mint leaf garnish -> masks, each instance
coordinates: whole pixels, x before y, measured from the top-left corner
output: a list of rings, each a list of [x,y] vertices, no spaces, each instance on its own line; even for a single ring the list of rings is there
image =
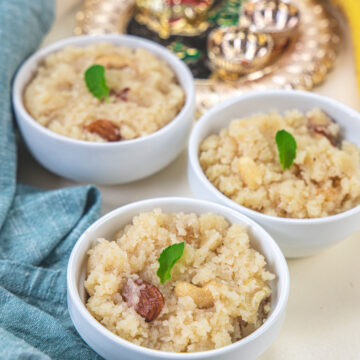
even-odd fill
[[[177,261],[182,257],[184,250],[185,246],[185,242],[180,242],[182,243],[177,243],[170,246],[166,248],[162,251],[158,260],[159,264],[160,264],[159,268],[156,275],[160,278],[160,282],[163,284],[171,278],[171,270]]]
[[[86,84],[88,89],[96,98],[101,99],[105,98],[108,99],[109,92],[109,88],[106,83],[105,74],[105,67],[101,65],[92,65],[85,71],[84,78]]]
[[[276,134],[275,138],[278,150],[279,156],[279,160],[283,170],[290,168],[292,164],[296,157],[297,144],[294,137],[290,133],[285,130],[279,130]]]

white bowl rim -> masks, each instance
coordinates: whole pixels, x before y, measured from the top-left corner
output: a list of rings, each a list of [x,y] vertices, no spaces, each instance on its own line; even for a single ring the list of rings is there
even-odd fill
[[[184,114],[191,111],[195,97],[195,88],[193,76],[188,67],[175,55],[171,51],[160,45],[152,41],[134,35],[114,34],[104,34],[102,35],[85,35],[69,37],[55,42],[37,51],[28,58],[19,68],[15,76],[12,91],[12,96],[14,108],[19,112],[21,117],[30,125],[45,135],[50,137],[57,141],[61,141],[79,146],[110,149],[130,145],[140,144],[149,141],[155,140],[159,137],[164,135],[174,127],[177,122],[182,119]],[[133,43],[139,45],[139,48],[146,44],[146,49],[150,52],[155,49],[164,54],[172,60],[165,59],[160,55],[154,54],[163,60],[171,67],[172,64],[181,68],[185,81],[189,83],[189,89],[183,89],[185,96],[185,102],[179,113],[167,124],[158,130],[151,134],[128,140],[123,140],[116,142],[99,142],[80,140],[58,134],[41,125],[29,114],[25,108],[23,98],[23,92],[27,84],[24,84],[22,79],[28,72],[27,68],[51,53],[58,51],[67,46],[84,46],[104,42],[109,42],[113,44],[117,41],[117,46],[130,46],[125,44],[121,44],[122,40],[129,40]],[[179,75],[175,75],[179,80]]]
[[[277,318],[286,306],[289,294],[290,284],[290,276],[286,260],[282,252],[272,236],[257,223],[245,215],[241,214],[230,208],[210,201],[181,197],[161,197],[134,202],[120,207],[108,213],[100,218],[87,229],[81,236],[76,243],[72,251],[68,262],[67,271],[67,288],[68,294],[71,298],[75,307],[88,322],[106,337],[120,345],[126,347],[132,351],[163,359],[204,359],[211,355],[214,356],[226,353],[244,345],[250,342],[258,337],[274,323]],[[110,219],[117,216],[120,213],[129,211],[153,204],[155,208],[168,203],[189,204],[197,204],[209,207],[209,211],[215,211],[225,217],[230,214],[237,218],[243,223],[256,228],[261,234],[261,238],[266,242],[274,256],[274,261],[279,267],[281,286],[282,291],[278,295],[278,302],[270,315],[262,325],[252,333],[244,338],[234,343],[217,349],[205,351],[189,353],[175,353],[151,349],[135,344],[116,335],[101,324],[90,314],[81,300],[77,288],[74,273],[80,245],[87,237],[89,233],[100,227]]]
[[[242,102],[252,98],[256,98],[278,96],[304,97],[309,99],[318,100],[332,105],[349,116],[358,118],[360,122],[360,114],[354,110],[338,101],[325,96],[300,90],[289,90],[276,89],[272,90],[254,91],[243,95],[237,96],[222,102],[212,108],[208,111],[196,122],[190,135],[188,146],[189,165],[191,166],[195,174],[199,179],[204,187],[217,196],[224,204],[253,218],[258,218],[267,221],[273,221],[278,223],[310,225],[320,224],[335,221],[340,221],[349,216],[360,213],[360,204],[354,207],[338,214],[317,218],[287,218],[264,214],[241,205],[232,200],[218,190],[207,178],[202,170],[199,162],[197,141],[199,137],[199,133],[206,125],[208,118],[222,111],[226,108],[233,105],[238,102]],[[259,108],[259,113],[262,111]]]

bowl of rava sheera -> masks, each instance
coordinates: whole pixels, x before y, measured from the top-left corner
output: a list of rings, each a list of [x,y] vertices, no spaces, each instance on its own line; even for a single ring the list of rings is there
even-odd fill
[[[336,101],[318,95],[297,91],[269,91],[245,95],[221,104],[208,113],[196,124],[189,143],[189,181],[194,194],[199,197],[213,200],[229,206],[251,217],[265,227],[273,236],[287,256],[295,257],[313,254],[343,239],[360,228],[357,218],[360,210],[360,183],[359,114]]]
[[[272,342],[279,330],[285,314],[289,282],[287,266],[281,251],[271,237],[256,223],[233,210],[216,204],[192,199],[164,198],[143,201],[127,205],[108,214],[89,228],[79,240],[72,253],[68,269],[68,298],[70,314],[79,333],[94,349],[107,359],[115,359],[119,351],[130,358],[137,355],[144,359],[157,358],[190,359],[196,358],[231,359],[235,356],[244,356],[248,359],[256,359]],[[108,343],[107,352],[102,345]]]
[[[127,35],[104,35],[100,36],[83,36],[62,40],[38,51],[23,64],[16,76],[13,89],[14,110],[20,131],[30,151],[41,164],[55,173],[73,180],[109,184],[133,181],[153,174],[171,162],[185,146],[194,116],[194,87],[192,75],[186,65],[167,49],[150,41]]]

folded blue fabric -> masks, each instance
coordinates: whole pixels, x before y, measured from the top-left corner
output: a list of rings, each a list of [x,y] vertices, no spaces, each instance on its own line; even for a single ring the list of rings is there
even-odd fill
[[[0,359],[101,359],[81,339],[72,324],[67,310],[66,295],[66,266],[72,248],[81,234],[98,217],[100,210],[100,196],[98,191],[91,186],[70,188],[52,191],[43,191],[26,186],[16,184],[16,141],[12,116],[10,91],[12,78],[19,64],[33,51],[38,47],[43,36],[48,30],[52,22],[54,5],[51,0],[0,0],[0,35],[1,39],[0,62],[0,262]]]

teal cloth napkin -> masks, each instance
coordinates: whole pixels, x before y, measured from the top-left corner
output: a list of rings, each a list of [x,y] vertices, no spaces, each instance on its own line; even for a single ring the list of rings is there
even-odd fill
[[[77,239],[98,216],[100,211],[100,196],[98,190],[90,186],[70,188],[52,191],[43,191],[16,183],[16,142],[11,107],[11,81],[17,68],[23,60],[37,48],[52,22],[54,7],[53,0],[0,0],[0,36],[1,40],[0,59],[0,252],[0,359],[101,359],[81,339],[72,324],[67,310],[66,293],[66,268],[69,255]]]

